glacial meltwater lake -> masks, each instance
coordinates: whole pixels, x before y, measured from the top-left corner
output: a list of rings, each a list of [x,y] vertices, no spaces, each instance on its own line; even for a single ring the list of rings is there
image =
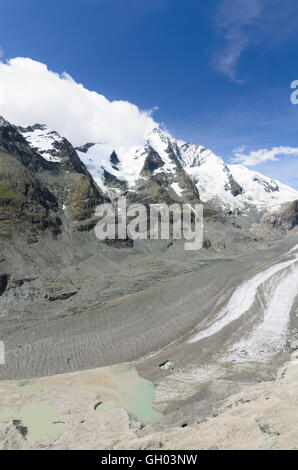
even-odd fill
[[[139,376],[135,367],[129,364],[115,366],[76,372],[23,381],[8,381],[0,382],[0,422],[11,423],[15,420],[20,420],[22,424],[27,427],[27,440],[33,442],[39,441],[49,437],[57,437],[67,431],[67,420],[64,416],[70,414],[77,417],[86,415],[86,410],[96,413],[100,413],[117,408],[123,408],[136,417],[140,422],[147,423],[161,415],[152,406],[154,395],[154,385],[149,381]],[[73,400],[73,407],[69,397]]]

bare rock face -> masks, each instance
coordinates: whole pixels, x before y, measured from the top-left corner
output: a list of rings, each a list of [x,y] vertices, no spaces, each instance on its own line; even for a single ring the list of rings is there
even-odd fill
[[[104,201],[105,197],[101,193],[70,143],[55,132],[49,131],[42,125],[37,125],[24,129],[11,125],[6,120],[6,126],[0,126],[0,237],[8,239],[20,234],[30,243],[37,241],[40,232],[50,231],[54,236],[59,235],[69,224],[73,225],[74,230],[80,230],[81,224],[85,223],[84,229],[87,230],[89,226],[85,222],[92,219],[95,207]],[[34,133],[41,133],[50,148],[45,151],[36,147],[34,143]],[[63,211],[67,208],[68,221]]]
[[[3,294],[7,287],[8,282],[9,278],[9,275],[7,274],[0,274],[0,297]]]
[[[12,421],[14,422],[0,423],[0,450],[19,450],[23,448],[26,443],[26,436],[28,431],[26,427],[22,423],[22,422],[18,420]]]
[[[285,233],[292,230],[297,228],[298,224],[298,200],[297,200],[290,203],[284,204],[280,210],[276,212],[267,213],[263,218],[263,223],[270,226],[274,229]]]
[[[229,174],[228,179],[228,183],[225,188],[227,191],[230,190],[232,195],[235,197],[242,194],[243,193],[243,189],[237,182],[231,174]]]

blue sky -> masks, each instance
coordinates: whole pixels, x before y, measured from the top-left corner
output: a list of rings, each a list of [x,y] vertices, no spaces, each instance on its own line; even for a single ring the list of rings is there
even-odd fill
[[[154,114],[155,121],[164,123],[175,137],[205,145],[230,162],[235,150],[249,158],[251,151],[283,147],[297,149],[298,107],[290,102],[290,83],[298,78],[298,2],[291,0],[61,0],[1,0],[0,44],[3,51],[3,60],[15,57],[27,57],[47,64],[49,69],[59,73],[66,71],[79,83],[106,96],[110,100],[126,100],[144,109],[158,108]],[[265,161],[252,167],[259,171],[281,180],[298,188],[298,153],[287,151],[288,155],[279,155],[277,150],[273,156],[277,161]],[[263,151],[259,160],[266,160],[269,154]]]

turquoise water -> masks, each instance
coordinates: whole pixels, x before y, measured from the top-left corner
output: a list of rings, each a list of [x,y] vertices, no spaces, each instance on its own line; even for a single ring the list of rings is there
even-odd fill
[[[152,406],[154,395],[154,385],[149,381],[139,376],[136,369],[130,365],[120,365],[101,369],[62,375],[43,379],[29,380],[25,385],[15,381],[1,383],[7,390],[12,389],[20,391],[24,394],[24,400],[32,399],[33,403],[27,403],[17,410],[6,407],[0,407],[0,420],[20,419],[28,429],[27,439],[32,442],[39,441],[47,437],[58,437],[67,430],[65,425],[59,421],[59,410],[50,403],[38,403],[39,397],[35,395],[27,396],[33,392],[38,390],[42,393],[46,391],[48,387],[57,387],[57,394],[59,390],[59,386],[70,387],[77,390],[84,390],[96,392],[99,396],[98,401],[104,401],[97,407],[96,412],[100,413],[117,408],[124,408],[130,413],[136,416],[138,420],[147,423],[161,415]]]
[[[58,410],[54,406],[47,404],[35,403],[37,404],[30,404],[23,407],[19,412],[19,416],[23,422],[28,428],[28,432],[27,439],[34,442],[42,439],[49,436],[53,437],[57,437],[61,435],[67,429],[63,423],[54,423],[58,415]]]
[[[109,368],[107,369],[113,380],[115,387],[99,386],[94,385],[90,386],[86,385],[82,382],[77,382],[73,384],[73,387],[107,393],[113,396],[113,399],[106,401],[97,408],[98,413],[116,408],[123,408],[137,417],[141,421],[146,423],[155,419],[161,415],[152,406],[154,395],[154,385],[149,381],[139,376],[135,368],[128,365],[122,365]]]
[[[23,406],[17,413],[14,409],[4,408],[0,409],[0,420],[7,419],[21,419],[23,423],[28,429],[28,434],[25,439],[33,442],[41,440],[49,436],[54,437],[60,436],[66,429],[65,425],[62,423],[55,423],[55,419],[57,419],[58,411],[55,407],[49,404],[34,403]]]

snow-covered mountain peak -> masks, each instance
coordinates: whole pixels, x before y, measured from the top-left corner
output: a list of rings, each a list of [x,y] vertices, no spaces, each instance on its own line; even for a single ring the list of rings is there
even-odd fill
[[[167,155],[172,152],[174,153],[176,157],[180,160],[183,166],[191,168],[198,167],[205,163],[211,164],[214,166],[219,166],[226,172],[229,170],[223,160],[215,155],[212,151],[201,145],[188,143],[184,141],[177,140],[169,133],[158,128],[156,128],[151,132],[147,138],[147,141],[154,150],[158,152],[162,156]]]
[[[88,143],[76,149],[78,156],[85,165],[101,190],[111,197],[129,189],[138,192],[145,182],[153,178],[156,184],[163,185],[163,190],[168,191],[170,186],[181,199],[192,191],[195,184],[199,200],[210,204],[214,207],[228,213],[237,211],[244,212],[254,211],[261,212],[278,208],[283,203],[298,199],[298,191],[241,165],[228,165],[224,160],[202,145],[188,143],[174,138],[170,133],[159,128],[154,128],[144,141],[142,146],[131,148],[123,146],[114,147],[108,143]],[[59,151],[64,140],[57,132],[50,130],[45,124],[37,124],[30,127],[18,129],[31,147],[47,160],[54,162],[60,162]],[[7,123],[2,117],[2,122]]]
[[[147,138],[149,139],[152,137],[156,136],[166,144],[169,137],[171,140],[172,136],[166,131],[161,129],[162,128],[156,127],[149,133]]]
[[[202,162],[204,158],[206,158],[208,153],[212,154],[213,155],[206,147],[200,145],[194,144],[190,144],[185,142],[179,141],[181,142],[178,142],[180,149],[181,154],[186,165],[191,167],[200,165]],[[207,150],[207,154],[204,155],[204,154]]]
[[[81,158],[102,190],[109,192],[110,188],[104,178],[108,175],[109,183],[114,177],[128,188],[134,188],[138,182],[146,160],[152,151],[156,152],[163,163],[152,172],[152,176],[162,173],[171,177],[178,184],[180,171],[178,167],[182,168],[189,178],[196,186],[202,201],[210,203],[215,207],[226,212],[255,210],[259,212],[273,209],[288,201],[298,199],[298,191],[239,165],[227,165],[224,160],[202,145],[192,144],[173,138],[169,132],[156,128],[147,136],[145,145],[129,150],[119,148],[115,149],[107,145],[99,144],[90,148],[87,153],[78,153]],[[119,163],[114,166],[110,158],[114,149]]]
[[[20,132],[32,149],[39,153],[45,160],[52,162],[59,162],[62,160],[56,156],[57,152],[57,144],[61,143],[64,139],[55,131],[50,130],[45,124],[37,124],[24,128],[19,128]]]
[[[298,191],[278,181],[265,176],[255,171],[250,170],[246,167],[242,165],[228,165],[235,180],[245,189],[241,198],[241,203],[245,205],[253,205],[260,211],[277,209],[284,203],[298,199]]]
[[[172,136],[167,132],[162,130],[159,128],[155,128],[147,137],[146,141],[148,146],[149,144],[155,151],[163,153],[166,152],[169,146],[174,140]]]

